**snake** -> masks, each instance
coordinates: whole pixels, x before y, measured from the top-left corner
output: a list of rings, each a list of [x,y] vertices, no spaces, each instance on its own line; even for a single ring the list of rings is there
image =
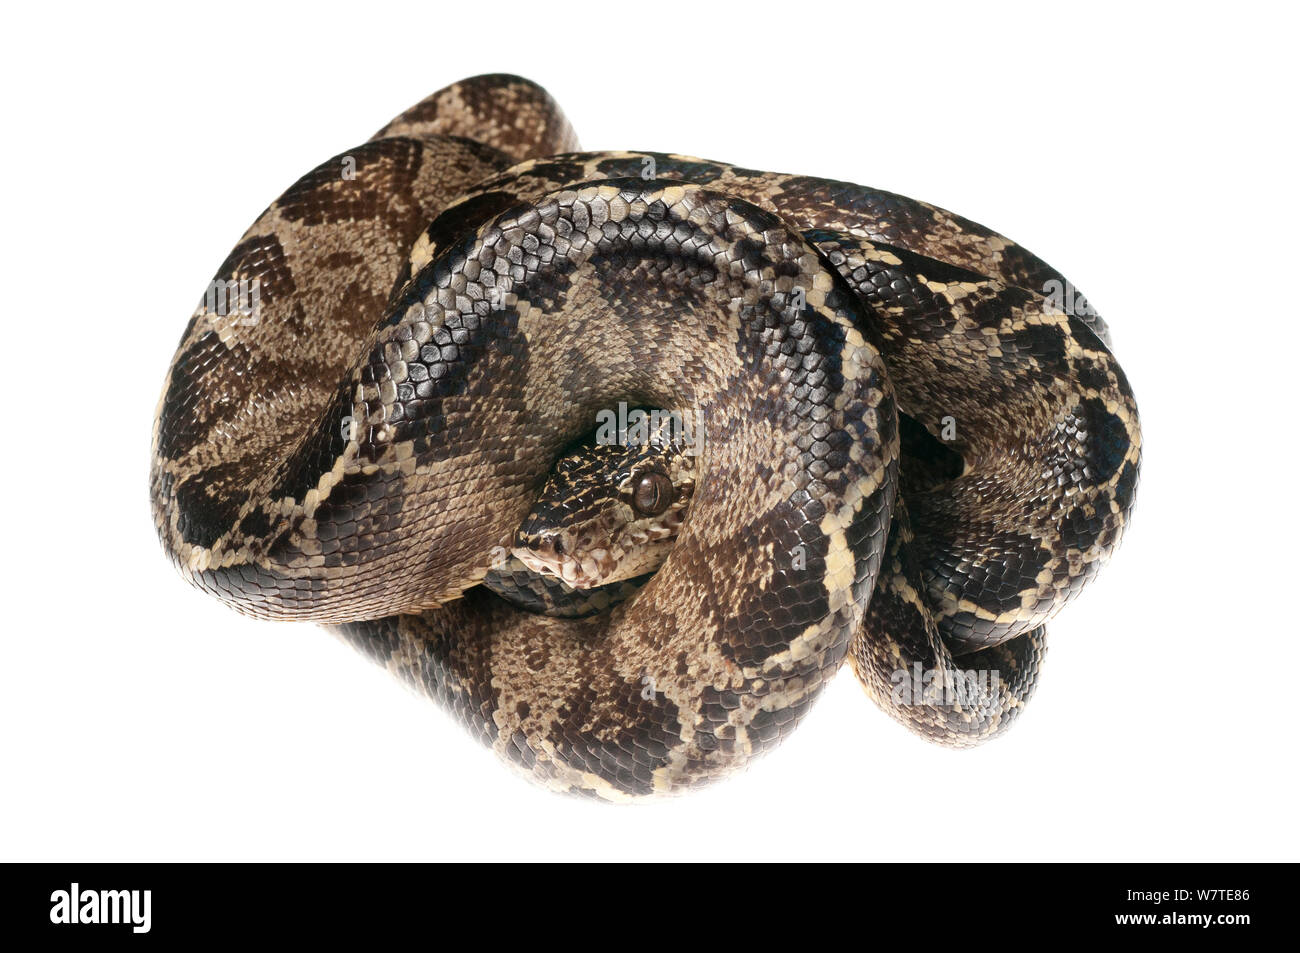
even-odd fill
[[[1134,504],[1143,444],[1136,404],[1103,320],[1058,270],[993,230],[924,202],[854,184],[651,151],[583,152],[564,112],[538,84],[496,73],[460,81],[419,102],[362,143],[310,170],[262,212],[214,274],[167,370],[152,432],[149,497],[164,553],[188,582],[250,617],[317,622],[444,709],[515,770],[550,790],[614,803],[688,791],[736,771],[787,738],[845,663],[875,706],[924,740],[966,749],[1004,734],[1033,696],[1046,652],[1046,623],[1094,577],[1122,540]]]

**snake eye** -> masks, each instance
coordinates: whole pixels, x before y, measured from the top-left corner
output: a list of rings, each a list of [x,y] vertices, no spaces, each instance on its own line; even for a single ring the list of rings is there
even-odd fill
[[[660,472],[654,471],[642,475],[636,482],[632,496],[632,502],[635,509],[644,516],[656,516],[666,511],[673,501],[674,492],[672,484],[668,476]]]

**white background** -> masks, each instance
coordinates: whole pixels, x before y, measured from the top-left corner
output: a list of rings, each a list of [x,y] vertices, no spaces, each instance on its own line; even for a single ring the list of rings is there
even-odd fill
[[[383,859],[498,858],[1297,859],[1296,330],[1295,15],[1284,7],[1088,5],[1076,15],[1048,6],[781,3],[510,5],[493,3],[243,5],[10,9],[3,69],[4,245],[4,632],[0,650],[0,857],[7,859]],[[1109,568],[1054,624],[1040,693],[1008,737],[969,753],[928,747],[876,711],[846,670],[788,743],[738,777],[682,799],[621,809],[562,799],[519,781],[449,718],[315,627],[247,620],[183,584],[163,558],[147,508],[150,425],[166,367],[196,298],[248,223],[298,176],[447,82],[490,70],[535,78],[557,97],[589,149],[648,148],[862,182],[932,201],[1004,232],[1064,270],[1108,319],[1143,415],[1146,452],[1133,529]]]

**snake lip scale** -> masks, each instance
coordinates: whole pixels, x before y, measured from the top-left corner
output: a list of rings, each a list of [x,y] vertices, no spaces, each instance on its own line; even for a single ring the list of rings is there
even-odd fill
[[[615,802],[687,790],[736,770],[786,737],[846,661],[875,705],[916,734],[939,744],[967,748],[1003,734],[1034,694],[1046,649],[1046,622],[1080,592],[1120,544],[1135,498],[1142,446],[1137,407],[1103,321],[1056,269],[993,230],[923,202],[845,182],[763,171],[668,153],[583,152],[560,108],[542,88],[517,76],[487,75],[460,81],[419,102],[363,143],[307,172],[260,215],[218,269],[168,368],[153,430],[150,488],[155,526],[167,555],[189,582],[250,616],[319,622],[448,711],[514,768],[551,790]],[[672,441],[609,447],[591,441],[600,417],[628,407],[661,409],[694,421],[691,453]]]

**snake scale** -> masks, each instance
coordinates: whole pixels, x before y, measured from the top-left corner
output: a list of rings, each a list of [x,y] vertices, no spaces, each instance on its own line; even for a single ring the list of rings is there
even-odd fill
[[[919,201],[842,182],[772,173],[665,153],[583,153],[562,111],[539,86],[515,76],[469,78],[424,99],[363,144],[309,171],[259,217],[226,259],[185,331],[165,381],[154,425],[150,483],[155,524],[166,553],[189,581],[249,616],[318,621],[455,714],[474,736],[545,787],[614,801],[687,789],[727,773],[786,737],[846,659],[871,698],[892,717],[932,741],[964,748],[1003,733],[1032,695],[1045,651],[1045,622],[1080,591],[1118,545],[1134,501],[1142,445],[1136,405],[1103,323],[1089,308],[1060,306],[1064,277],[1023,248],[977,224]],[[604,411],[658,407],[695,422],[694,442],[612,446],[591,438]],[[604,493],[599,504],[576,506],[574,497]]]

